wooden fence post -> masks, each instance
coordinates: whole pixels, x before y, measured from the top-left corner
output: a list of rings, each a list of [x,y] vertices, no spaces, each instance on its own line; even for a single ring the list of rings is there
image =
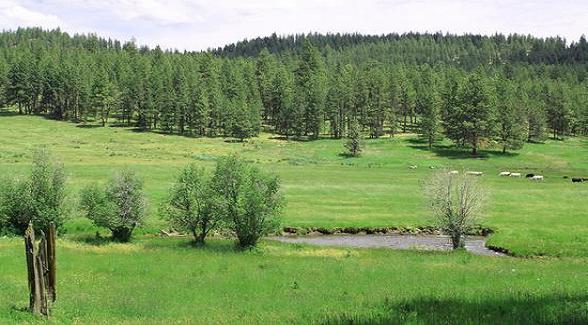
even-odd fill
[[[28,274],[28,283],[30,295],[30,299],[29,304],[31,312],[36,315],[41,315],[41,309],[40,305],[41,289],[38,281],[39,275],[39,271],[37,261],[37,252],[35,246],[35,240],[34,231],[31,223],[30,222],[25,234],[25,245],[26,255]]]
[[[56,299],[55,292],[55,271],[56,267],[55,262],[55,225],[51,223],[48,239],[41,230],[41,240],[37,248],[35,245],[35,238],[33,226],[30,222],[25,234],[25,247],[28,275],[28,283],[30,294],[30,299],[29,304],[31,312],[36,315],[49,315],[49,297],[53,303]]]
[[[55,223],[51,222],[48,235],[47,249],[48,261],[48,290],[49,296],[52,302],[56,302],[56,248],[55,244],[56,236],[56,228]]]

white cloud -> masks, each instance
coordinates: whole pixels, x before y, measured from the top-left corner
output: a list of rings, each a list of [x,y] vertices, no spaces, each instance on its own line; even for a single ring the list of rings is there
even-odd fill
[[[66,27],[67,23],[59,18],[57,15],[46,14],[38,11],[28,9],[20,5],[18,2],[10,0],[2,0],[0,3],[0,28],[5,29],[15,29],[20,26],[31,26],[49,28]]]
[[[59,0],[8,0],[8,5],[0,5],[0,28],[14,28],[21,26],[40,25],[46,27],[60,26],[70,32],[95,32],[101,35],[126,40],[136,36],[139,43],[182,49],[202,49],[219,46],[246,38],[269,35],[273,32],[284,34],[310,32],[356,32],[376,34],[415,31],[492,34],[496,32],[532,34],[539,36],[549,36],[560,35],[572,41],[588,31],[588,3],[583,0],[571,0],[558,2],[545,0],[496,0],[362,0],[142,0],[81,0],[77,1]]]

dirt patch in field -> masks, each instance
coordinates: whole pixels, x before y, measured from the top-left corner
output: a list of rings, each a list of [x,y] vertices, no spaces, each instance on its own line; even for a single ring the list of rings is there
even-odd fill
[[[281,236],[271,237],[270,239],[288,243],[300,243],[324,246],[367,248],[413,249],[430,250],[451,250],[451,245],[448,237],[437,235],[409,235],[391,234],[389,235],[339,235],[305,236]],[[471,236],[466,239],[466,250],[474,254],[480,255],[497,256],[504,256],[505,254],[490,249],[485,246],[485,238],[480,236]]]

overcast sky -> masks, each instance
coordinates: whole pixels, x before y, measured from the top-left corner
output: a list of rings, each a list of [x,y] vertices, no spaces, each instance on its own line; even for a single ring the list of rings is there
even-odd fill
[[[588,0],[430,0],[201,0],[0,0],[0,29],[13,29],[26,26],[57,27],[71,33],[83,33],[94,32],[101,36],[114,38],[125,41],[134,37],[138,43],[153,46],[158,44],[165,48],[197,50],[220,46],[247,38],[269,35],[274,32],[281,34],[311,32],[356,32],[374,34],[411,31],[492,34],[496,32],[531,34],[542,37],[560,35],[569,41],[576,40],[583,34],[588,34]]]

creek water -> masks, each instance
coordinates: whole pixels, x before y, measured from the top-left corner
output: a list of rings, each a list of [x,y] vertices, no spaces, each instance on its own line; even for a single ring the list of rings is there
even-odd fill
[[[345,235],[300,236],[281,236],[271,237],[270,239],[288,243],[300,243],[323,246],[353,247],[358,248],[381,248],[400,249],[435,250],[451,250],[452,248],[449,237],[436,235],[402,235],[398,234],[380,235],[350,235]],[[480,255],[497,256],[505,256],[502,253],[491,250],[485,246],[485,238],[481,236],[470,236],[466,238],[465,245],[466,250],[474,254]]]

